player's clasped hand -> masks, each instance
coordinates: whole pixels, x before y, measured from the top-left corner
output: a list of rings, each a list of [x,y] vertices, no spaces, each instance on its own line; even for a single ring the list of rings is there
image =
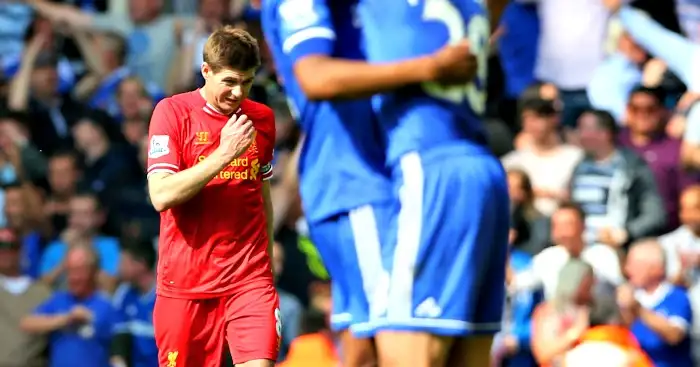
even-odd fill
[[[456,44],[446,45],[432,55],[435,62],[435,66],[436,80],[445,84],[458,84],[470,81],[476,73],[478,65],[476,57],[471,53],[468,41],[463,41]]]
[[[228,159],[232,160],[243,154],[253,142],[255,137],[255,130],[252,123],[244,113],[238,116],[234,114],[227,122],[221,131],[220,142],[219,148],[224,156]]]

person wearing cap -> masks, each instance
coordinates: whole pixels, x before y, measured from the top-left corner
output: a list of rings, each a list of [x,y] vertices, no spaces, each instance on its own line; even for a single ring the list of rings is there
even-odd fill
[[[36,308],[32,314],[24,317],[19,325],[27,333],[49,336],[50,367],[105,367],[110,365],[110,348],[114,333],[114,327],[121,321],[118,313],[107,296],[98,291],[97,281],[99,258],[92,246],[81,244],[76,244],[68,250],[65,263],[67,283],[67,290],[55,292],[50,298]]]
[[[156,250],[151,240],[131,240],[122,243],[122,249],[120,267],[120,278],[124,281],[116,290],[113,297],[113,304],[121,315],[121,322],[114,327],[116,333],[112,347],[113,355],[111,360],[113,367],[127,366],[136,367],[150,367],[158,365],[158,351],[155,340],[152,318],[153,310],[155,303],[155,293],[156,277],[155,273],[156,257]]]
[[[502,163],[506,169],[514,168],[523,170],[530,178],[535,196],[535,207],[543,214],[547,216],[551,215],[557,207],[559,202],[565,199],[567,195],[567,186],[574,168],[583,156],[582,151],[574,146],[562,143],[557,131],[559,124],[559,111],[557,101],[537,96],[520,99],[520,107],[523,129],[532,141],[528,147],[511,152],[502,158]]]
[[[50,290],[41,283],[36,283],[29,277],[22,274],[21,263],[21,246],[15,234],[8,229],[0,229],[0,311],[0,331],[0,366],[15,367],[39,367],[45,365],[44,351],[48,342],[44,336],[27,334],[20,329],[20,319],[30,313],[50,296]]]

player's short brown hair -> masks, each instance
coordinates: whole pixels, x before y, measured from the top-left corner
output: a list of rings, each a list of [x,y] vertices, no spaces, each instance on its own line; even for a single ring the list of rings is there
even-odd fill
[[[211,34],[207,40],[203,52],[203,59],[215,73],[225,68],[230,68],[235,70],[244,71],[258,68],[261,63],[259,46],[257,40],[246,31],[232,26],[224,26]]]

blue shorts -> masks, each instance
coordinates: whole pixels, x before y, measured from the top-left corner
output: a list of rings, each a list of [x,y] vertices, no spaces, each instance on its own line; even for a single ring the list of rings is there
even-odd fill
[[[310,236],[316,247],[331,278],[332,306],[331,325],[332,331],[341,331],[355,325],[364,325],[369,319],[369,305],[375,290],[375,280],[383,274],[381,255],[381,234],[386,234],[390,224],[392,214],[396,212],[396,204],[389,203],[365,205],[344,214],[335,216],[323,221],[309,224]]]
[[[510,215],[506,176],[501,163],[485,149],[464,145],[436,148],[426,154],[412,153],[404,155],[394,173],[395,188],[400,204],[400,209],[392,224],[394,236],[386,241],[382,251],[383,265],[387,272],[382,278],[378,278],[370,321],[364,329],[352,329],[359,335],[384,330],[398,330],[424,332],[439,335],[458,337],[476,333],[493,334],[500,330],[505,294],[505,276]]]

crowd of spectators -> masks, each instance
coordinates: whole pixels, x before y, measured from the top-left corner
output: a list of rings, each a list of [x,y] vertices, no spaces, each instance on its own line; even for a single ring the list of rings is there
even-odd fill
[[[700,2],[692,0],[637,0],[629,8],[619,0],[519,0],[508,4],[491,40],[489,99],[486,124],[491,145],[507,169],[512,207],[511,250],[503,331],[494,342],[494,364],[507,366],[592,365],[595,357],[618,358],[615,352],[587,342],[618,335],[627,349],[659,366],[692,366],[692,356],[700,363],[700,107]],[[0,3],[0,278],[0,366],[157,367],[152,321],[159,216],[149,203],[144,171],[146,140],[150,114],[160,98],[201,86],[201,51],[208,32],[225,23],[245,28],[261,41],[264,60],[253,87],[252,98],[271,106],[276,114],[277,136],[272,199],[285,215],[275,217],[276,238],[275,265],[283,323],[281,356],[287,366],[334,366],[339,361],[326,325],[330,302],[327,275],[306,230],[293,180],[285,169],[299,136],[273,64],[265,49],[257,13],[245,0],[20,0]]]

